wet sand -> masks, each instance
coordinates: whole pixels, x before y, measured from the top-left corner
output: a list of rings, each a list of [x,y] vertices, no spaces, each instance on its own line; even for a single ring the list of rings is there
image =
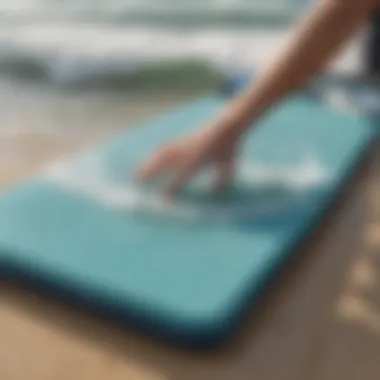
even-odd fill
[[[380,253],[380,154],[377,148],[362,168],[360,185],[350,189],[344,203],[337,208],[335,214],[304,249],[302,259],[284,275],[271,293],[258,317],[249,316],[247,324],[230,344],[220,351],[200,354],[183,352],[163,345],[132,331],[123,332],[95,318],[66,307],[30,290],[8,283],[0,284],[0,380],[104,380],[252,380],[337,380],[378,379],[380,367]],[[0,182],[3,188],[60,155],[77,150],[104,137],[101,133],[82,134],[81,138],[55,138],[39,132],[8,137],[13,145],[8,142],[8,158],[2,161],[0,167]]]

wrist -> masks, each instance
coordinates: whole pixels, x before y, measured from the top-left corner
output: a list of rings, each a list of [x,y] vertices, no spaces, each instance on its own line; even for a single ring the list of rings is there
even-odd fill
[[[249,111],[251,110],[246,110],[245,107],[231,107],[224,112],[220,120],[219,124],[221,129],[222,129],[228,133],[234,135],[239,135],[243,134],[249,130],[252,125],[256,122],[256,117],[254,113]]]

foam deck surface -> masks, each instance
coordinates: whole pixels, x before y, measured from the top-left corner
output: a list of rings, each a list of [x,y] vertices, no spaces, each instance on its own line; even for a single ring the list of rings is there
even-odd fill
[[[302,206],[292,206],[276,214],[257,216],[254,212],[262,196],[272,203],[278,195],[260,195],[254,185],[243,182],[233,196],[218,201],[217,205],[247,205],[246,210],[252,207],[252,212],[238,212],[222,220],[202,218],[190,223],[175,216],[141,215],[127,208],[118,209],[117,202],[109,205],[96,198],[63,186],[43,172],[23,182],[0,197],[0,273],[25,276],[90,307],[116,316],[127,324],[134,323],[152,332],[189,344],[204,344],[220,341],[232,331],[243,312],[265,288],[266,284],[293,253],[293,248],[315,225],[372,140],[374,133],[370,122],[362,117],[345,115],[302,97],[295,97],[285,103],[261,122],[255,132],[250,134],[243,148],[242,162],[249,163],[260,161],[275,164],[298,164],[304,159],[298,147],[303,146],[314,153],[327,171],[329,179],[304,191]],[[216,95],[197,101],[171,113],[126,132],[85,155],[106,158],[114,176],[121,178],[132,186],[132,176],[137,164],[164,143],[209,121],[224,106],[226,99]],[[202,194],[190,195],[191,201],[208,203],[217,201]],[[79,168],[81,158],[74,156],[73,166]]]

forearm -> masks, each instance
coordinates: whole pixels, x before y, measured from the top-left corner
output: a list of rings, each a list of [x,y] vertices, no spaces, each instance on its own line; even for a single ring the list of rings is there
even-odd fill
[[[330,1],[322,3],[306,18],[296,30],[294,35],[283,51],[276,55],[274,62],[264,71],[256,83],[229,106],[223,118],[227,126],[231,122],[237,128],[245,129],[270,108],[287,95],[302,85],[306,84],[313,77],[315,73],[322,69],[347,39],[364,21],[373,7],[371,0],[357,0],[356,5],[350,0]]]

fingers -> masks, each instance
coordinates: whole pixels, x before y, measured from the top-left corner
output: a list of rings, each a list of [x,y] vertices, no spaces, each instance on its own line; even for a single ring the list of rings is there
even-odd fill
[[[173,145],[160,151],[156,154],[144,165],[138,171],[137,178],[142,181],[149,180],[170,170],[170,175],[171,179],[163,194],[164,198],[171,198],[184,188],[200,167],[208,163],[213,163],[217,166],[218,172],[214,190],[218,191],[226,188],[233,179],[235,168],[234,149],[225,149],[220,152],[217,152],[219,157],[215,157],[215,154],[208,144],[199,146],[198,141],[197,144],[184,145]]]
[[[217,177],[215,182],[214,189],[212,189],[216,192],[222,191],[226,189],[233,181],[235,173],[235,164],[233,160],[228,160],[230,161],[223,162],[219,164],[218,165]]]
[[[224,152],[224,155],[218,159],[215,163],[217,167],[217,175],[214,186],[214,192],[218,192],[224,190],[233,182],[235,174],[235,170],[236,158],[234,154],[234,150],[232,148],[228,153]]]
[[[199,169],[203,165],[207,162],[202,158],[198,157],[198,158],[186,162],[178,172],[176,176],[172,182],[168,187],[165,195],[170,198],[176,195],[189,181]],[[217,176],[214,188],[214,191],[221,191],[225,189],[230,185],[234,178],[235,172],[235,159],[232,153],[229,155],[223,161],[215,163],[218,169]]]
[[[165,171],[175,168],[175,173],[165,191],[164,192],[164,197],[169,199],[175,196],[182,188],[186,186],[189,181],[197,171],[201,165],[205,163],[202,155],[190,157],[182,158],[183,163],[178,156],[179,152],[172,149],[169,149],[159,152],[150,159],[147,164],[140,168],[138,172],[138,178],[143,181],[151,179]],[[214,188],[214,191],[220,191],[229,186],[233,179],[235,172],[235,161],[232,154],[227,156],[224,160],[215,163],[217,166],[217,176]]]
[[[158,152],[144,165],[138,170],[137,174],[137,178],[142,181],[148,180],[154,177],[163,171],[167,170],[173,167],[176,163],[176,155],[174,149],[166,149]]]
[[[188,183],[191,178],[196,172],[200,166],[200,162],[196,160],[190,160],[185,163],[178,171],[176,175],[170,184],[167,188],[164,194],[165,197],[170,199],[174,196]]]
[[[156,154],[144,165],[137,171],[137,178],[142,181],[147,181],[167,170],[175,168],[176,173],[164,192],[164,196],[167,198],[171,198],[179,192],[188,182],[197,169],[199,165],[197,160],[187,158],[184,162],[181,162],[178,151],[174,149],[165,149]]]

